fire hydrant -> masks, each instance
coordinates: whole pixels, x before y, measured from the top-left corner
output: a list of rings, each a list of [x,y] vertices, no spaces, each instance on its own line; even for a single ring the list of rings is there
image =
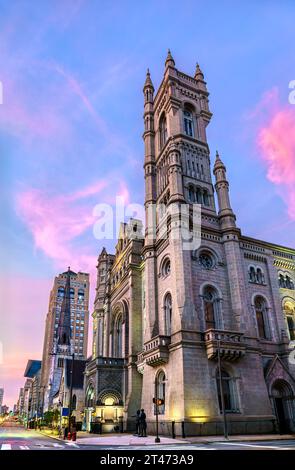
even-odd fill
[[[71,440],[71,432],[68,432],[67,439],[67,440]]]
[[[72,441],[76,441],[76,431],[73,431],[72,434]]]

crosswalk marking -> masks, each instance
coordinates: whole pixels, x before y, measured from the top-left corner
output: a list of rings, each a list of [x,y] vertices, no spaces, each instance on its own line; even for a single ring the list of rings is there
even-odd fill
[[[247,444],[239,442],[218,442],[218,444],[234,446],[240,446],[256,448],[261,448],[279,450],[291,450],[290,448],[278,446],[268,445],[251,444]]]
[[[66,442],[67,445],[70,446],[79,448],[79,447],[76,443],[70,442]]]
[[[11,450],[11,444],[2,444],[1,449],[2,450]]]
[[[29,450],[29,446],[23,445],[25,446],[20,446],[20,449],[23,450]]]

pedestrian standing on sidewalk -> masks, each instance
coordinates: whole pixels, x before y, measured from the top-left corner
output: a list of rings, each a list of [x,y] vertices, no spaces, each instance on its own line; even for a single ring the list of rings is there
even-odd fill
[[[136,419],[136,427],[135,434],[139,436],[140,432],[140,415],[141,411],[139,410],[138,409],[135,416],[134,416]]]
[[[140,421],[140,437],[147,437],[146,428],[147,430],[146,415],[143,408],[141,409],[139,421]]]

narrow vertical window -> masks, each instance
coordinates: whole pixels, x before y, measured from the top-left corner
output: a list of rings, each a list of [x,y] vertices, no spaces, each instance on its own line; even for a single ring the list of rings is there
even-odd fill
[[[188,109],[184,110],[184,128],[185,134],[191,137],[195,136],[194,135],[193,122],[193,118],[192,114]]]
[[[205,290],[203,295],[204,309],[206,329],[215,329],[221,327],[219,315],[218,296],[216,291],[213,287],[208,286]]]
[[[159,127],[159,131],[160,149],[162,149],[163,148],[167,140],[167,123],[165,114],[163,114],[160,120]]]
[[[285,303],[284,307],[284,311],[286,318],[288,329],[289,337],[291,341],[295,340],[295,304],[292,303],[288,301],[288,302]]]
[[[164,305],[165,321],[166,331],[166,335],[169,336],[171,335],[171,331],[172,315],[172,298],[170,293],[169,293],[165,296]]]
[[[256,297],[255,302],[255,309],[258,332],[259,337],[263,339],[267,339],[266,319],[267,309],[266,303],[264,299],[261,297]]]

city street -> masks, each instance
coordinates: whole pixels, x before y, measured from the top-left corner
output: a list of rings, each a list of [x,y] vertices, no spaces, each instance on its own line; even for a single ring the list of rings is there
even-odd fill
[[[286,439],[282,440],[276,439],[261,441],[246,440],[242,442],[226,442],[222,440],[218,440],[210,442],[191,443],[187,441],[177,441],[172,445],[169,439],[169,444],[163,445],[163,443],[156,445],[152,445],[153,437],[146,441],[141,441],[140,438],[133,437],[132,441],[133,445],[127,444],[129,435],[103,436],[84,439],[80,438],[77,443],[69,441],[62,441],[39,433],[33,430],[28,430],[16,423],[7,421],[4,426],[0,426],[0,449],[3,450],[128,450],[135,450],[144,449],[145,451],[154,450],[163,450],[167,451],[180,450],[295,450],[295,439]]]
[[[26,429],[22,426],[10,422],[3,425],[5,426],[0,426],[0,449],[3,450],[68,450],[77,448],[74,443],[69,442],[60,443],[55,439],[45,436],[35,431]]]

